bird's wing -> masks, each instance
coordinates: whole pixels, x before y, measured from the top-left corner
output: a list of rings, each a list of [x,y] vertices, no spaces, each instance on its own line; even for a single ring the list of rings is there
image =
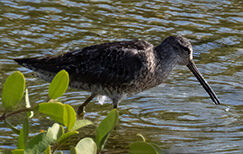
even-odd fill
[[[75,64],[70,66],[70,69],[66,67],[65,69],[70,72],[72,72],[71,75],[78,80],[86,83],[101,84],[116,84],[127,83],[134,79],[138,74],[140,70],[143,66],[143,62],[144,58],[142,56],[142,52],[146,51],[150,47],[148,43],[144,41],[125,41],[119,42],[107,43],[99,45],[92,46],[84,48],[80,53],[79,51],[71,53],[76,57]],[[74,67],[75,69],[71,68]]]
[[[75,80],[79,82],[94,84],[116,84],[127,83],[134,79],[138,74],[140,70],[143,66],[147,58],[143,56],[145,51],[152,50],[153,46],[149,43],[145,41],[137,40],[135,41],[127,41],[107,43],[86,47],[80,50],[76,50],[72,52],[69,52],[63,55],[48,58],[40,59],[35,63],[39,66],[31,66],[50,72],[57,72],[62,69],[65,69],[69,74],[71,80]]]

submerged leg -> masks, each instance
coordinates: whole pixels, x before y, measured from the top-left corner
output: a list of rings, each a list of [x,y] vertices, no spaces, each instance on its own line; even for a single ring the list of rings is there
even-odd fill
[[[113,108],[116,109],[117,109],[118,105],[118,103],[114,103],[113,101]]]
[[[77,111],[78,116],[79,115],[83,113],[84,109],[85,106],[98,94],[92,93],[91,94],[87,99],[86,99],[84,103],[80,105]]]
[[[113,108],[116,109],[117,109],[118,105],[121,100],[122,96],[117,96],[114,98],[112,98]]]

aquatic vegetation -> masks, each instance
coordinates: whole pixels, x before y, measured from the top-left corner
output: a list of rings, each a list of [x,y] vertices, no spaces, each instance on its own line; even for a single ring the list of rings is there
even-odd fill
[[[79,129],[88,125],[93,125],[93,123],[86,119],[78,119],[74,108],[68,104],[64,104],[57,99],[66,92],[69,82],[69,75],[65,70],[61,70],[53,79],[49,87],[49,101],[37,104],[35,107],[31,107],[29,99],[28,90],[26,88],[24,75],[18,71],[11,74],[5,81],[2,96],[2,107],[5,112],[0,117],[0,121],[4,121],[7,127],[11,128],[14,133],[18,134],[18,139],[16,145],[17,149],[13,150],[6,150],[3,152],[22,153],[53,153],[57,150],[60,151],[62,145],[66,142],[73,136],[79,134]],[[96,129],[96,135],[95,139],[88,137],[82,139],[70,149],[70,154],[92,154],[101,153],[112,131],[117,125],[119,121],[119,113],[117,109],[113,109],[100,123]],[[44,116],[48,116],[52,120],[56,122],[45,131],[45,129],[36,135],[30,137],[29,134],[30,130],[29,121],[36,113],[40,113]],[[159,148],[155,145],[149,143],[145,142],[137,142],[130,145],[130,153],[135,153],[142,150],[145,148],[152,153],[160,153]],[[6,119],[19,113],[24,113],[24,120],[21,129],[18,129]],[[19,107],[25,93],[25,107]]]

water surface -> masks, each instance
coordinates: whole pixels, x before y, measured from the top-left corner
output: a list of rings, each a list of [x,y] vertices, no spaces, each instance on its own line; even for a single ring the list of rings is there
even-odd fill
[[[81,2],[73,0],[60,1],[36,0],[0,0],[0,93],[2,89],[3,82],[10,73],[17,70],[23,72],[26,78],[32,104],[43,102],[47,96],[48,83],[33,77],[31,71],[16,64],[12,59],[18,57],[37,57],[54,55],[91,45],[107,42],[136,39],[144,39],[157,46],[167,36],[180,34],[188,38],[192,42],[194,50],[194,59],[199,69],[224,104],[216,106],[211,100],[192,74],[187,68],[182,66],[176,67],[164,84],[131,97],[122,102],[119,107],[120,115],[120,125],[112,134],[106,147],[107,153],[127,153],[128,144],[138,140],[135,134],[140,133],[149,141],[172,153],[180,152],[189,153],[243,153],[243,135],[243,103],[243,84],[243,69],[242,25],[243,19],[242,2],[238,0],[184,0],[162,1],[158,0],[144,1],[133,0],[129,1],[102,0],[98,1],[92,0]],[[90,103],[86,109],[86,118],[91,120],[98,124],[112,108],[109,100],[102,106],[96,102]],[[67,93],[62,97],[62,101],[76,107],[90,94],[84,91],[69,89]],[[14,134],[0,122],[0,148],[15,148]],[[33,133],[38,132],[42,129],[46,129],[52,124],[48,119],[37,116],[31,121]],[[93,129],[89,128],[83,130],[83,135],[93,134]],[[18,123],[20,117],[11,118],[14,123]]]

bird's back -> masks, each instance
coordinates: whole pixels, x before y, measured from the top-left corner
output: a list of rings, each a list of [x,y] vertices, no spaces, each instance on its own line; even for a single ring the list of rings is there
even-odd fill
[[[75,50],[62,55],[37,59],[36,58],[16,59],[19,64],[24,66],[37,72],[39,77],[50,82],[57,72],[64,69],[69,73],[70,77],[70,86],[72,87],[90,91],[96,91],[94,90],[103,91],[104,87],[110,91],[115,90],[113,91],[121,92],[132,87],[136,88],[137,84],[146,78],[146,72],[150,72],[152,68],[154,55],[153,50],[153,45],[145,41],[139,40],[134,41],[126,41],[107,43],[102,44],[98,45],[89,46],[79,50]]]

